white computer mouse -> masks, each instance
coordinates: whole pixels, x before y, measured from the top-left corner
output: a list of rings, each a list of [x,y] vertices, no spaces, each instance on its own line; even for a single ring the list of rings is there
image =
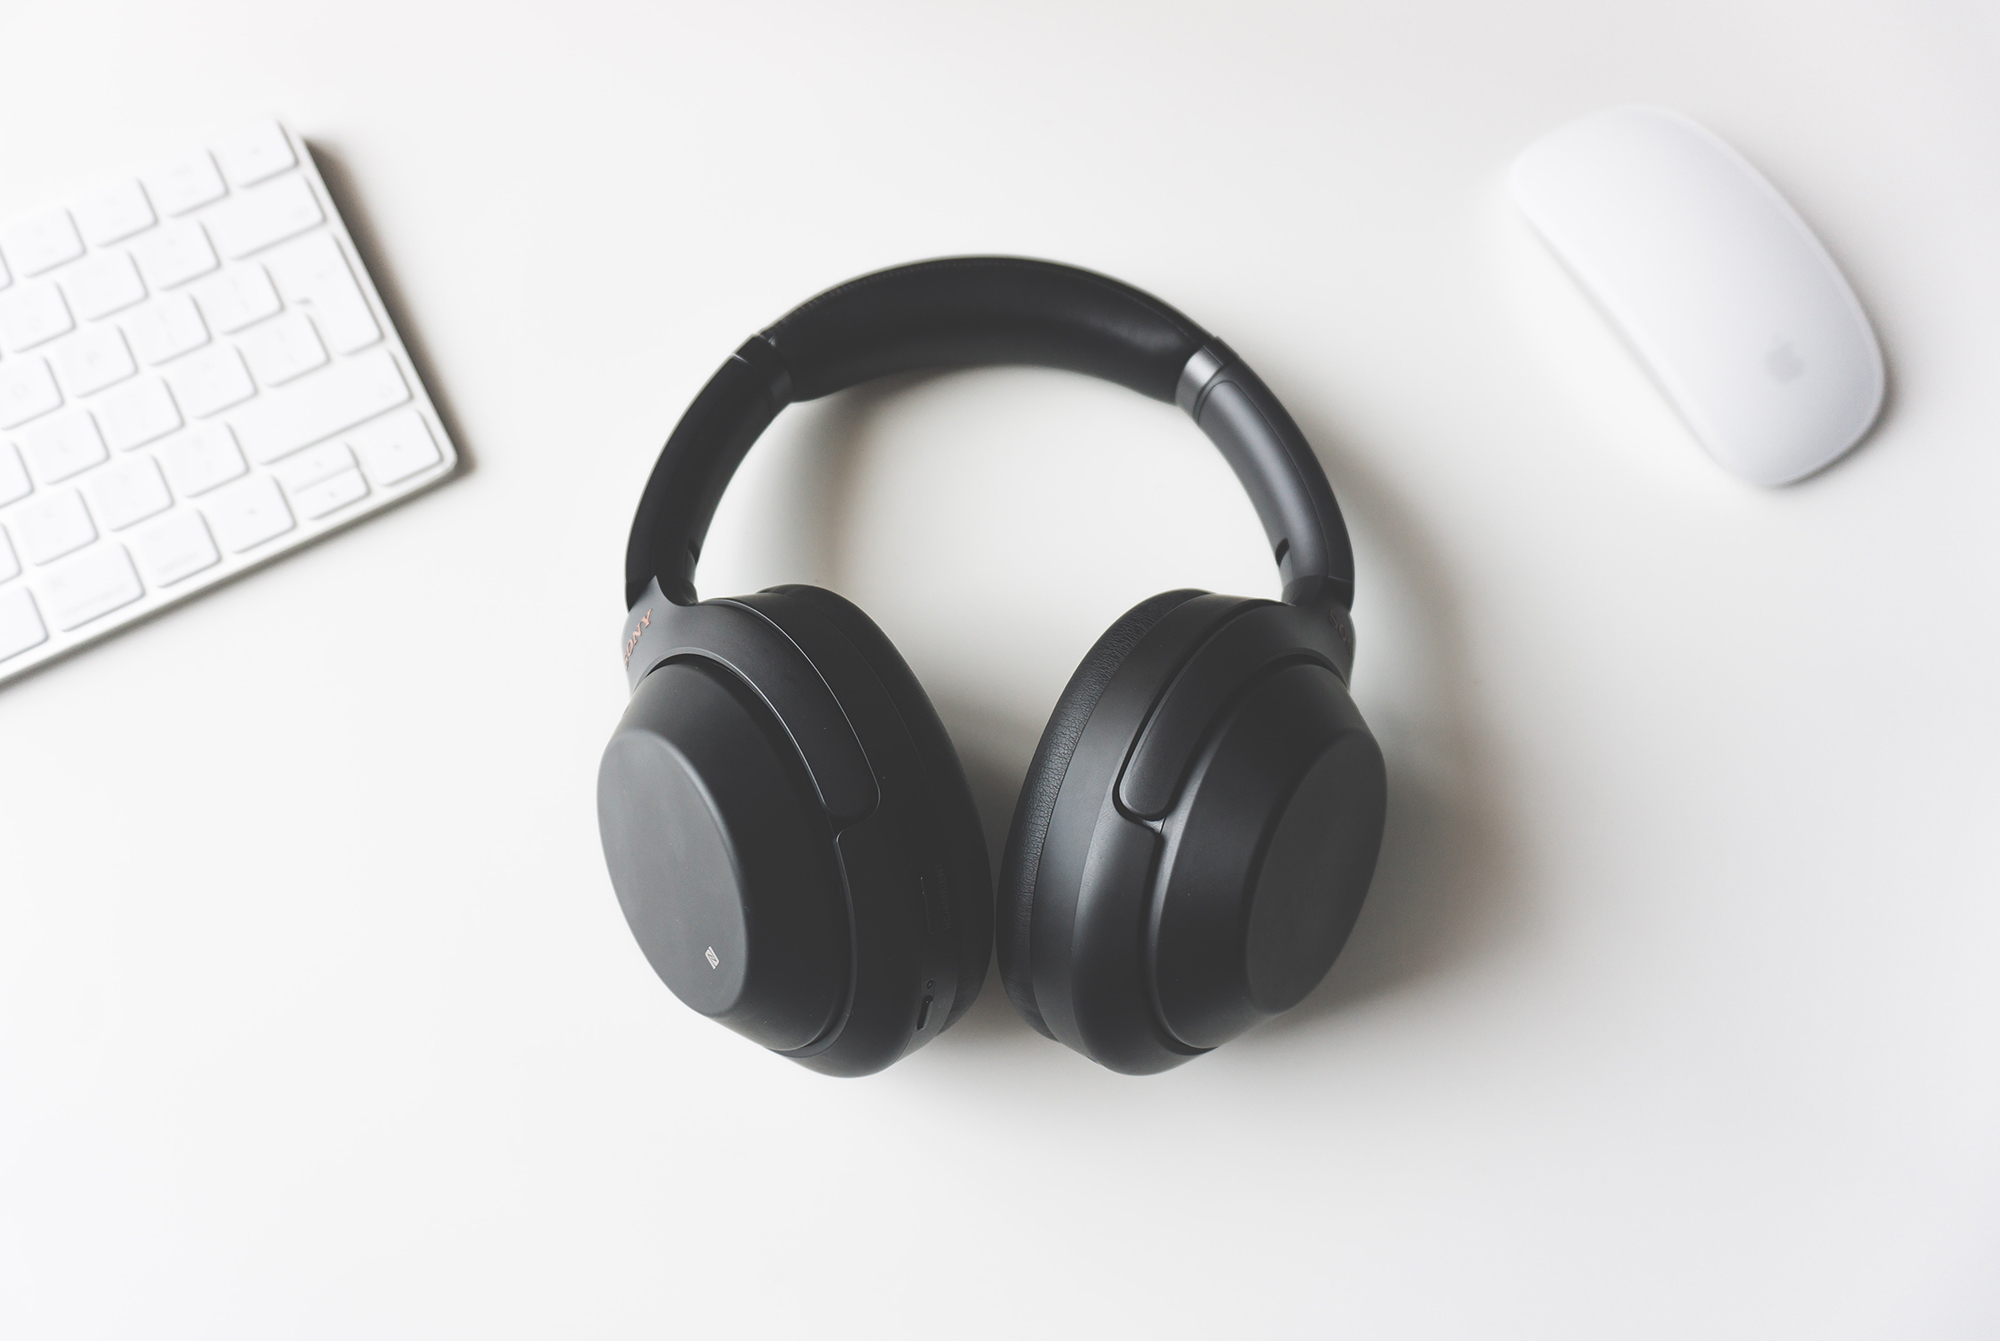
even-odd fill
[[[1880,412],[1885,384],[1882,355],[1865,312],[1825,248],[1778,191],[1733,149],[1689,118],[1665,109],[1633,106],[1594,113],[1549,133],[1522,153],[1511,169],[1511,191],[1521,210],[1626,337],[1708,452],[1727,470],[1762,485],[1787,484],[1826,466],[1862,439]]]

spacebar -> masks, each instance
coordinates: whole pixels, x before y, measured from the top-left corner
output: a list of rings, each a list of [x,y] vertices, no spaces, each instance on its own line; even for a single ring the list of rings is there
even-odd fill
[[[410,393],[399,368],[387,350],[380,348],[342,362],[257,399],[228,418],[242,446],[259,464],[270,462],[408,401]]]

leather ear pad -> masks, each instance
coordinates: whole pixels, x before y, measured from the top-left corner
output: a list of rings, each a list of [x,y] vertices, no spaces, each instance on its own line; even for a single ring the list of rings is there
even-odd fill
[[[1035,1000],[1029,961],[1029,939],[1034,893],[1045,840],[1060,788],[1082,733],[1112,676],[1149,630],[1173,608],[1203,593],[1190,588],[1158,594],[1134,607],[1111,626],[1090,649],[1059,698],[1024,778],[1002,861],[996,907],[995,930],[1003,983],[1016,1010],[1038,1031],[1053,1039]]]
[[[888,694],[916,748],[923,775],[921,793],[936,812],[936,840],[950,848],[946,869],[976,872],[977,887],[961,898],[959,988],[945,1023],[947,1029],[970,1007],[983,981],[991,955],[991,870],[983,832],[957,752],[927,695],[891,641],[865,612],[836,593],[810,585],[792,584],[768,589],[812,607],[832,623],[860,654]]]

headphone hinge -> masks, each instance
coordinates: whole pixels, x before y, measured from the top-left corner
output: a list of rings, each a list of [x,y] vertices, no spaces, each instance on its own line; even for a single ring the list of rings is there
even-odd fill
[[[1234,358],[1233,353],[1217,341],[1202,346],[1187,360],[1177,381],[1174,399],[1179,408],[1190,417],[1199,421],[1200,408],[1207,392],[1217,378]]]
[[[793,386],[789,368],[781,353],[767,337],[761,333],[748,338],[731,357],[747,366],[757,378],[766,395],[776,409],[781,409],[790,404],[793,396]]]

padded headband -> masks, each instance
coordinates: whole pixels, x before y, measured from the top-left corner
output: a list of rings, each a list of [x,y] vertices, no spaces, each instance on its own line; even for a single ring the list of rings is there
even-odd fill
[[[821,397],[879,377],[918,369],[1024,364],[1059,368],[1111,380],[1155,399],[1177,402],[1221,449],[1254,504],[1280,568],[1286,602],[1351,604],[1354,562],[1345,526],[1323,471],[1291,417],[1253,372],[1221,343],[1157,298],[1099,274],[1048,262],[1005,257],[966,257],[911,264],[863,276],[811,299],[739,348],[699,393],[669,437],[642,496],[628,544],[626,604],[635,606],[655,579],[667,600],[694,604],[693,570],[722,492],[750,447],[787,404]]]

